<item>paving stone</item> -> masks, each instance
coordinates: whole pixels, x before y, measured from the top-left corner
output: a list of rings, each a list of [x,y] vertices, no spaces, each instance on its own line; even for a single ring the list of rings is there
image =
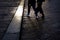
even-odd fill
[[[19,2],[0,2],[0,7],[15,7],[16,5],[16,8],[19,4]]]
[[[13,2],[16,1],[14,2],[19,1],[21,0],[0,0],[0,2]]]
[[[27,17],[26,14],[27,14],[27,9],[29,9],[27,8],[27,5],[25,5],[24,16],[23,16],[22,32],[21,33],[23,34],[21,35],[21,40],[60,40],[60,28],[59,27],[60,25],[59,24],[60,24],[60,15],[59,14],[60,14],[60,8],[59,9],[60,5],[59,4],[60,4],[60,2],[59,2],[60,0],[46,0],[46,2],[43,3],[42,7],[45,15],[45,18],[43,19],[41,17],[37,19],[35,18],[35,16],[34,16],[34,11],[32,11],[32,13],[30,12],[31,14],[30,14],[30,17]],[[26,4],[28,4],[26,3]],[[31,9],[32,10],[32,9]],[[40,15],[39,16],[40,16]]]
[[[3,40],[19,40],[19,33],[6,33],[5,38],[4,36]]]
[[[5,34],[10,23],[12,19],[13,18],[18,6],[20,2],[20,0],[0,0],[0,40],[2,40],[2,39]]]

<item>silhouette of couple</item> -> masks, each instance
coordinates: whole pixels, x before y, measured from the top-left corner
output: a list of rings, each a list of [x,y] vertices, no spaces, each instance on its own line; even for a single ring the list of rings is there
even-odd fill
[[[36,18],[38,18],[37,12],[38,13],[39,11],[42,15],[43,18],[44,16],[44,14],[42,8],[42,3],[46,0],[36,0],[38,1],[34,0],[28,0],[28,12],[27,16],[29,16],[30,12],[31,5],[33,9],[34,9]],[[35,9],[36,1],[37,3],[37,7]]]

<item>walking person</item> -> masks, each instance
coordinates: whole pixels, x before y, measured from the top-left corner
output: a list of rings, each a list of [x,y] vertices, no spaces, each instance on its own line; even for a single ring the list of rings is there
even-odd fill
[[[28,12],[27,16],[29,16],[30,12],[30,11],[31,5],[34,10],[35,12],[35,5],[36,1],[34,0],[28,0]]]
[[[42,7],[42,3],[46,0],[37,0],[37,7],[35,12],[36,18],[38,18],[38,14],[36,13],[40,12],[42,15],[42,19],[44,16],[43,10]]]

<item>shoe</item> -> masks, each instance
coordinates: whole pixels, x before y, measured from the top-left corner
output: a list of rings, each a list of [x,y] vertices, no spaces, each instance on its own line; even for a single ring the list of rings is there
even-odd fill
[[[27,17],[30,17],[28,14]]]
[[[39,18],[37,15],[36,18]]]
[[[44,18],[44,15],[42,15],[42,18]]]

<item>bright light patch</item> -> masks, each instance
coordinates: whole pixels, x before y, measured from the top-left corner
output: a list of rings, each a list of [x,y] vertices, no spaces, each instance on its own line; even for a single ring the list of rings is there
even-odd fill
[[[20,32],[20,27],[22,16],[24,3],[24,0],[21,0],[20,5],[19,5],[17,10],[10,24],[9,25],[9,29],[8,27],[7,33],[16,33]]]
[[[16,16],[22,16],[23,8],[22,6],[19,6],[17,11],[16,12]]]
[[[18,19],[19,20],[22,15],[23,11],[23,6],[20,5],[17,10],[15,15],[16,19]]]

